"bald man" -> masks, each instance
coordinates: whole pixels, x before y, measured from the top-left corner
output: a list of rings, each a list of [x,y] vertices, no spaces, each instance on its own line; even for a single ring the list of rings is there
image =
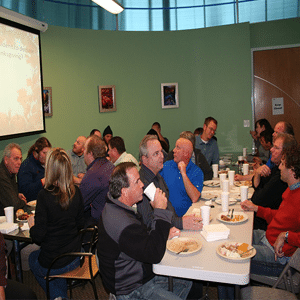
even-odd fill
[[[179,138],[176,143],[174,150],[174,159],[165,162],[163,168],[160,172],[168,187],[169,191],[169,200],[172,204],[178,216],[180,217],[184,215],[192,204],[193,203],[198,201],[203,187],[203,182],[204,176],[202,170],[191,161],[193,150],[193,145],[190,140],[183,138]]]
[[[75,184],[79,185],[80,184],[82,179],[86,172],[86,167],[87,167],[84,160],[84,151],[85,147],[86,137],[82,136],[79,136],[74,143],[73,146],[72,150],[68,150],[67,153],[69,155],[72,165],[73,172],[74,176],[74,180]]]

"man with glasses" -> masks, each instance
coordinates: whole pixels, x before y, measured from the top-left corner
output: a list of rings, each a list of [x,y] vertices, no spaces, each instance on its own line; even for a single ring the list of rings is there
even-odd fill
[[[214,138],[213,138],[216,132],[218,122],[212,117],[207,117],[205,120],[203,127],[203,131],[201,136],[196,136],[196,139],[195,148],[200,149],[202,153],[205,157],[209,164],[210,165],[219,163],[219,151],[216,139]]]
[[[287,186],[285,182],[281,180],[280,175],[280,171],[278,167],[281,161],[283,151],[286,151],[297,144],[297,143],[293,135],[282,133],[278,133],[273,139],[273,146],[271,149],[271,153],[272,155],[271,160],[274,166],[271,170],[267,165],[263,165],[256,170],[253,179],[253,186],[255,190],[251,200],[254,204],[264,207],[268,207],[272,209],[278,209],[282,201],[282,193],[286,190]],[[260,229],[265,230],[267,229],[267,225],[266,221],[260,218],[255,217],[254,222],[254,229]]]

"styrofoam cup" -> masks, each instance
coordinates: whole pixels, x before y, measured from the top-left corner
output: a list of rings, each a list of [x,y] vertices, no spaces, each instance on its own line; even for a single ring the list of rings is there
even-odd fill
[[[217,164],[212,164],[213,176],[215,178],[219,177],[218,176],[218,171],[219,165]]]
[[[151,182],[144,191],[144,194],[152,201],[154,201],[154,197],[156,192],[156,188],[153,182]]]
[[[200,207],[201,212],[201,216],[203,225],[209,225],[210,217],[210,211],[211,207],[205,205]]]
[[[234,185],[234,181],[235,171],[233,170],[229,170],[228,172],[228,176],[230,185]]]
[[[225,192],[229,192],[229,180],[225,179],[227,180],[223,180],[222,183],[222,191]]]
[[[14,207],[12,206],[8,207],[5,207],[4,210],[7,224],[8,223],[14,223]]]
[[[249,173],[249,164],[243,164],[243,175],[248,175]]]
[[[229,192],[222,192],[221,195],[222,207],[222,211],[228,211],[229,203]]]
[[[248,186],[240,186],[241,200],[242,201],[247,200],[248,198]]]

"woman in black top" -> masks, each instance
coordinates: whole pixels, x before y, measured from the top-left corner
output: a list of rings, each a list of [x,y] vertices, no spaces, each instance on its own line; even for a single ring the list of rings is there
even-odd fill
[[[73,178],[73,174],[70,159],[64,150],[60,148],[54,148],[49,151],[46,158],[45,177],[45,185],[38,195],[35,217],[30,217],[28,221],[30,228],[30,235],[35,243],[41,246],[41,249],[30,254],[29,261],[30,268],[41,286],[46,292],[46,283],[45,278],[48,268],[55,257],[61,254],[69,252],[77,252],[81,250],[81,245],[78,232],[84,225],[83,210],[84,212],[83,200],[79,188],[74,185]],[[67,257],[57,261],[52,274],[60,274],[74,269],[79,266],[79,258]],[[50,282],[50,298],[54,299],[61,296],[62,298],[67,297],[67,283],[65,279],[55,279]]]

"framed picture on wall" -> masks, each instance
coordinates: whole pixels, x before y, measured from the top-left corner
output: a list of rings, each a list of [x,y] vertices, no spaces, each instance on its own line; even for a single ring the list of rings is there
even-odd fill
[[[44,87],[43,90],[43,110],[46,117],[52,117],[53,115],[52,98],[52,87]]]
[[[161,86],[161,94],[162,108],[177,108],[179,107],[178,90],[178,83],[162,83]]]
[[[112,112],[117,110],[116,107],[116,89],[115,85],[106,85],[104,86],[100,86],[98,87],[99,91],[99,106],[100,112]]]

